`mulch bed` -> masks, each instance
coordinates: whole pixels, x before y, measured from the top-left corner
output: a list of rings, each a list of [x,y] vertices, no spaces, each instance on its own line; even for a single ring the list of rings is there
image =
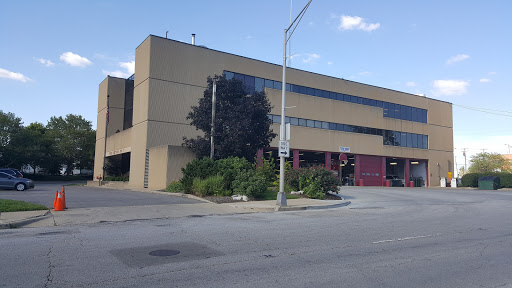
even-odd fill
[[[218,204],[227,203],[233,203],[244,202],[241,200],[233,200],[232,197],[228,196],[207,196],[202,198]],[[326,196],[325,200],[343,200],[343,199],[334,195],[328,194],[326,194]],[[308,198],[304,195],[299,194],[295,196],[299,196],[301,198]],[[250,199],[248,200],[252,201],[255,199]]]

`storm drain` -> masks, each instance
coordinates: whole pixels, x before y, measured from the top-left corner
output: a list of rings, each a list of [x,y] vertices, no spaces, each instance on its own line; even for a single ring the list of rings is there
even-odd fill
[[[150,252],[149,251],[149,255],[154,256],[166,257],[167,256],[173,256],[181,253],[180,252],[179,250],[155,250]]]

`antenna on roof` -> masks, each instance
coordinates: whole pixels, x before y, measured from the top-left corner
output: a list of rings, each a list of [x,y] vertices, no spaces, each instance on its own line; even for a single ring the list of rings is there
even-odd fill
[[[168,31],[166,31],[166,39],[168,39],[167,35],[168,33]]]
[[[195,45],[195,35],[197,34],[192,34],[192,43],[190,44]]]

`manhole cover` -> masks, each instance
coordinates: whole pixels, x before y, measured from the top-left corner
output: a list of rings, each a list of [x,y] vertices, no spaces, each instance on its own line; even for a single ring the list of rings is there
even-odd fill
[[[156,250],[149,252],[149,255],[154,256],[173,256],[178,254],[181,252],[178,250]]]

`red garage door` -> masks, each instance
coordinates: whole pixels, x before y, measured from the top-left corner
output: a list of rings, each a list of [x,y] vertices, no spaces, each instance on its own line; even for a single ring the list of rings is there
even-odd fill
[[[364,186],[382,186],[382,177],[383,177],[381,169],[382,169],[382,157],[377,156],[357,155],[355,156],[360,158],[358,162],[360,166],[358,170],[359,174],[357,178],[359,179],[363,179],[364,183]]]

